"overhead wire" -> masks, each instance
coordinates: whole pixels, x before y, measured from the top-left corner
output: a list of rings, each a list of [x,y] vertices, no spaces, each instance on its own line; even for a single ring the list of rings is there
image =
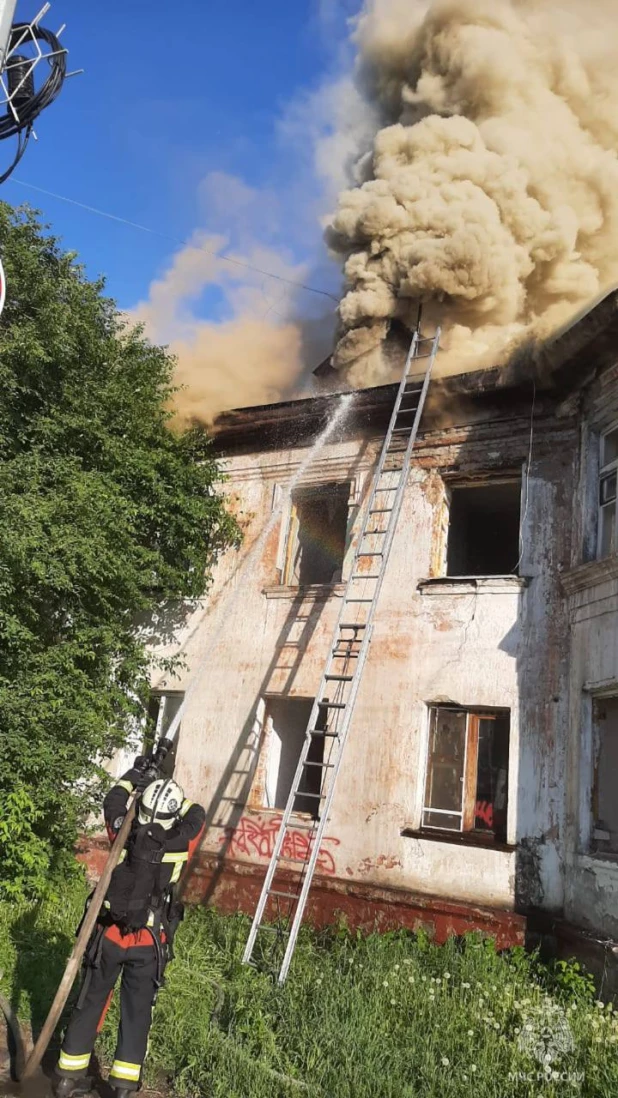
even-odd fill
[[[339,298],[330,292],[266,270],[248,262],[208,248],[192,240],[175,236],[90,205],[64,195],[59,194],[20,179],[13,177],[11,181],[32,190],[99,216],[185,247],[192,247],[228,264],[254,272],[302,290],[331,299],[338,304]]]

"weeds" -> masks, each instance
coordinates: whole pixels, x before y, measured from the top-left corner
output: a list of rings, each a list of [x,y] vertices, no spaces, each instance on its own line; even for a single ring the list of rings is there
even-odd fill
[[[177,937],[175,958],[155,1010],[146,1079],[179,1095],[211,1098],[455,1098],[613,1098],[618,1092],[618,1021],[612,1008],[596,1003],[591,979],[577,964],[560,962],[548,967],[520,949],[498,956],[492,943],[475,934],[437,948],[426,936],[400,932],[362,937],[340,926],[318,934],[304,928],[287,984],[280,989],[268,975],[239,963],[249,924],[243,916],[224,917],[211,910],[198,909],[190,912]],[[48,941],[55,924],[59,949],[69,950],[68,930],[77,917],[77,902],[70,911],[41,910],[37,915]],[[3,925],[0,934],[0,962],[9,977],[17,971],[16,938]],[[99,1054],[106,1063],[113,1059],[118,1003],[111,1010],[99,1042]],[[23,990],[19,1004],[26,1010],[42,1000],[41,986],[34,996]],[[49,1003],[54,988],[45,976],[45,994]]]

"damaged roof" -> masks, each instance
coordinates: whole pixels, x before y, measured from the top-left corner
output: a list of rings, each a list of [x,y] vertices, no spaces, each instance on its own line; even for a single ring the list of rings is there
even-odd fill
[[[618,290],[613,290],[584,314],[579,316],[550,340],[542,344],[523,346],[506,365],[436,379],[432,385],[433,393],[439,386],[440,400],[431,402],[424,414],[424,425],[430,429],[438,425],[439,405],[446,409],[456,407],[467,421],[475,412],[500,417],[517,415],[519,402],[529,406],[531,386],[546,396],[545,403],[550,404],[578,388],[618,358]],[[278,448],[288,445],[301,445],[321,432],[332,416],[333,404],[346,389],[303,398],[236,409],[219,415],[213,427],[215,449],[221,452]],[[349,418],[349,433],[385,426],[391,413],[398,383],[356,390],[353,413]],[[320,373],[332,376],[336,373],[326,360],[319,368]]]

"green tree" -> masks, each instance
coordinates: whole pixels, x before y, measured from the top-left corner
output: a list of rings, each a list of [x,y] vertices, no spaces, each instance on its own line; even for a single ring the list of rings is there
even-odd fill
[[[0,895],[35,893],[71,848],[91,806],[97,763],[125,740],[132,716],[142,711],[147,692],[147,652],[134,626],[137,618],[170,600],[192,599],[205,593],[217,554],[238,537],[218,490],[221,477],[204,431],[176,432],[170,429],[173,359],[164,348],[152,346],[103,293],[103,281],[90,281],[73,255],[63,251],[57,239],[45,232],[33,211],[0,205],[0,249],[9,288],[0,327]]]

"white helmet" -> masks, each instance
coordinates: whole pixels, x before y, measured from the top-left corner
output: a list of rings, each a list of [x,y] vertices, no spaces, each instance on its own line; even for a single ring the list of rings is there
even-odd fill
[[[171,779],[157,779],[148,785],[140,798],[138,810],[138,819],[140,824],[157,823],[167,830],[172,827],[179,814],[184,798],[184,793],[181,787]]]

